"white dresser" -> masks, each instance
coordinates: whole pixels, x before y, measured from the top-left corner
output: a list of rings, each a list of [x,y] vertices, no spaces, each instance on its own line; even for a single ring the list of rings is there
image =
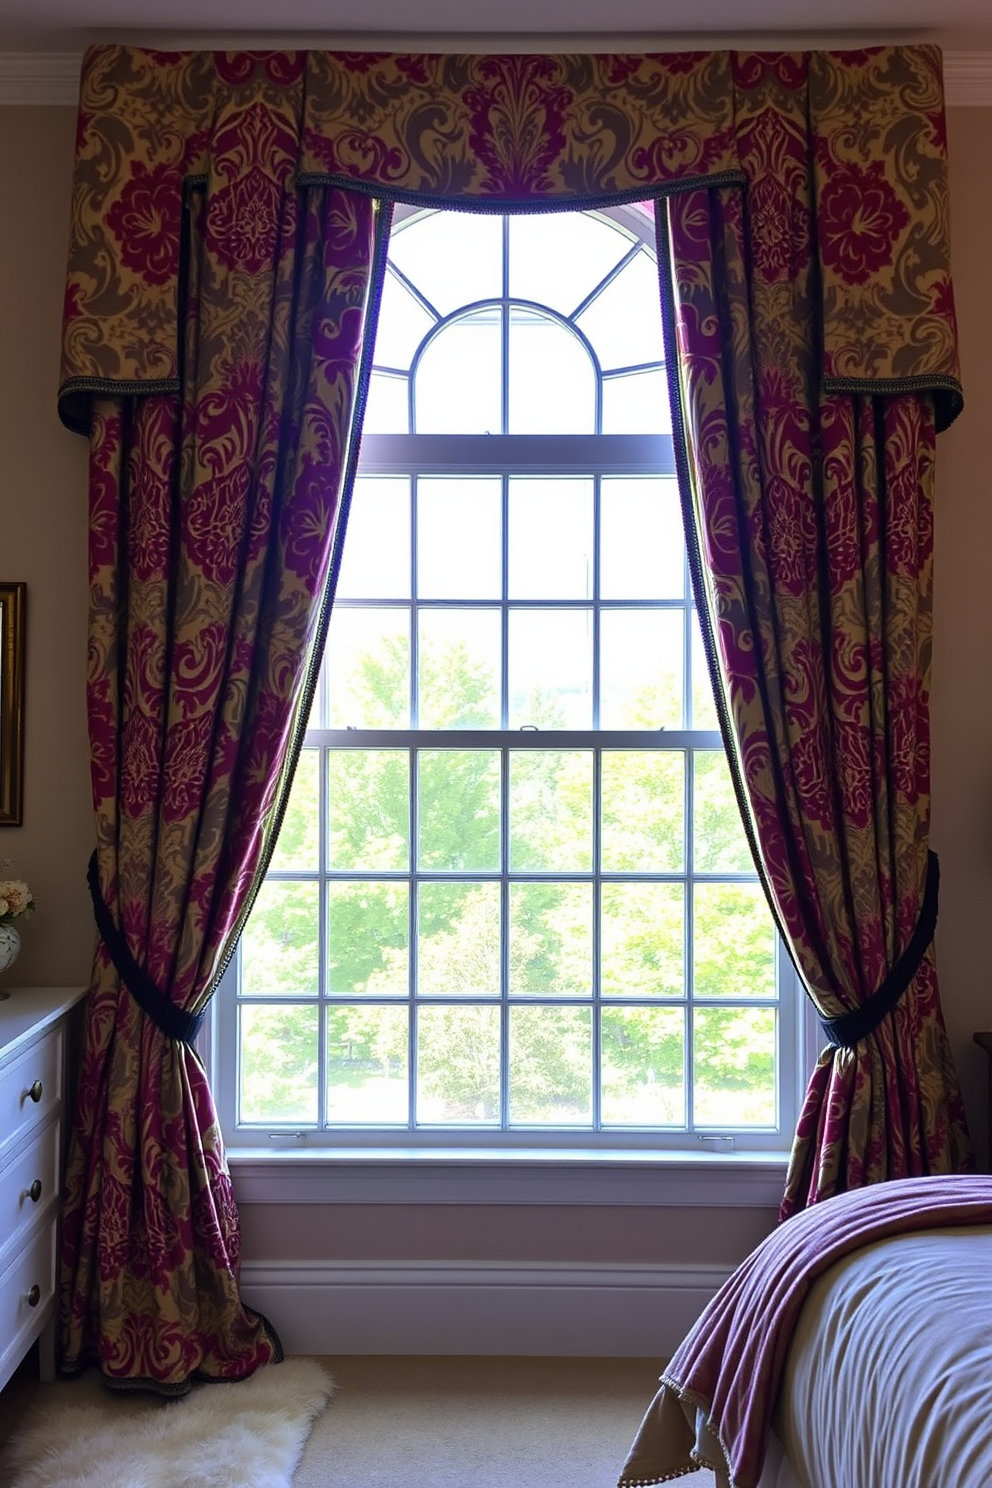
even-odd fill
[[[85,988],[4,988],[11,996],[0,1004],[0,1390],[36,1339],[41,1339],[41,1376],[54,1377],[57,1316],[57,1247],[66,1098],[69,1013],[85,994]]]

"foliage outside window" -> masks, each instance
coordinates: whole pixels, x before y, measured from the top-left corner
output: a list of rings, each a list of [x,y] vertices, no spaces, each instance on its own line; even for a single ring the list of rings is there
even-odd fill
[[[757,1146],[780,1142],[783,1085],[792,1077],[793,1010],[780,994],[782,956],[747,847],[717,725],[690,589],[673,461],[657,278],[649,216],[633,210],[509,218],[411,212],[394,227],[358,478],[321,679],[279,844],[240,946],[235,985],[224,999],[225,1047],[237,1053],[223,1085],[228,1137],[240,1143],[285,1130],[308,1141],[686,1145],[710,1133]]]

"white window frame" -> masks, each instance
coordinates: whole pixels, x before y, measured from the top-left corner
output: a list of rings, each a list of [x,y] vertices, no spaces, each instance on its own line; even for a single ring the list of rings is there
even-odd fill
[[[242,1202],[505,1202],[729,1205],[777,1204],[802,1094],[819,1045],[817,1020],[782,944],[777,944],[778,1130],[734,1133],[567,1129],[472,1129],[299,1131],[292,1123],[276,1124],[271,1132],[237,1127],[235,1120],[237,955],[231,962],[217,990],[200,1042],[218,1102],[228,1155]],[[570,465],[583,474],[675,474],[671,439],[658,436],[512,436],[500,436],[499,472],[505,474],[568,473]],[[470,458],[472,474],[480,473],[478,436],[366,435],[360,473],[375,475],[464,471]],[[352,747],[361,743],[409,747],[407,734],[324,731],[313,742]],[[610,211],[653,248],[653,224],[641,214],[623,207]],[[723,749],[721,737],[693,732],[685,736],[665,733],[671,746]],[[459,730],[456,746],[507,747],[506,735],[469,736]],[[643,747],[643,734],[596,736],[595,747]],[[574,454],[584,438],[597,441],[599,461]],[[569,747],[570,734],[541,735],[543,747]],[[452,736],[421,735],[420,746],[455,745]],[[399,207],[396,220],[416,214],[416,209]]]

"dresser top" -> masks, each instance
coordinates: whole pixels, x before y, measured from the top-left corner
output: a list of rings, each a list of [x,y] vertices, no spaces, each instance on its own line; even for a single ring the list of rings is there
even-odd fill
[[[38,987],[22,988],[0,984],[0,990],[10,993],[9,1000],[0,1001],[0,1061],[4,1060],[30,1039],[59,1019],[86,995],[86,987]]]

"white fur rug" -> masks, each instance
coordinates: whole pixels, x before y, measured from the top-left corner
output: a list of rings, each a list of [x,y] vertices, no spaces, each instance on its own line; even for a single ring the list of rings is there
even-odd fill
[[[288,1488],[312,1425],[331,1395],[334,1385],[322,1366],[312,1360],[294,1359],[263,1368],[245,1381],[195,1385],[190,1395],[175,1401],[105,1389],[96,1370],[75,1382],[44,1387],[41,1399],[15,1431],[0,1457],[0,1481],[8,1488]]]

